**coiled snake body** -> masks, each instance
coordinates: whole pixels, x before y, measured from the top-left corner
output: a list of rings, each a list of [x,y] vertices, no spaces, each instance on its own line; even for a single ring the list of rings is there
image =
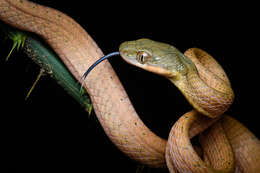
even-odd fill
[[[176,85],[195,109],[182,116],[175,124],[170,132],[168,142],[157,136],[145,126],[136,113],[127,95],[118,78],[108,62],[106,61],[95,68],[86,79],[83,85],[89,93],[97,116],[107,135],[119,149],[130,157],[144,164],[154,167],[166,167],[166,162],[170,172],[215,172],[260,173],[260,142],[247,128],[234,119],[226,115],[221,116],[228,108],[232,102],[234,95],[227,77],[225,73],[215,60],[205,52],[199,49],[189,49],[184,55],[172,46],[146,39],[141,39],[136,41],[126,42],[120,45],[119,51],[123,59],[132,64],[149,71],[165,76]],[[72,19],[59,11],[24,0],[0,0],[0,19],[5,22],[17,28],[39,34],[57,53],[76,79],[80,80],[87,68],[103,54],[91,37]],[[200,158],[192,146],[189,139],[199,133],[204,155],[204,161]]]

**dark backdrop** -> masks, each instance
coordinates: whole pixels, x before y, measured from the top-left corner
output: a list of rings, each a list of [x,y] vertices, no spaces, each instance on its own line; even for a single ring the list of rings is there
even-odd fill
[[[98,44],[105,54],[117,50],[120,43],[127,40],[133,40],[144,37],[174,45],[183,52],[190,47],[199,47],[213,55],[221,64],[230,78],[236,97],[234,103],[227,112],[243,123],[259,137],[260,135],[258,121],[259,94],[258,90],[259,68],[258,61],[259,57],[258,46],[259,28],[257,22],[257,11],[255,11],[254,4],[238,4],[214,3],[202,4],[186,2],[181,3],[171,2],[167,3],[157,1],[144,3],[130,1],[112,2],[97,1],[93,2],[79,1],[54,1],[48,0],[42,1],[34,1],[60,10],[68,14],[83,26]],[[93,112],[89,118],[85,111],[53,80],[48,77],[43,77],[27,101],[23,101],[26,94],[38,74],[39,69],[23,53],[14,53],[8,62],[4,62],[4,58],[11,47],[11,42],[4,40],[1,44],[0,58],[1,82],[1,115],[3,126],[3,138],[6,164],[9,171],[20,172],[86,172],[91,171],[100,172],[104,170],[114,172],[135,172],[136,164],[117,150],[104,133]],[[110,61],[115,69],[142,119],[155,133],[166,138],[171,127],[176,119],[186,112],[192,109],[180,93],[170,82],[163,78],[128,65],[119,58],[114,57]]]

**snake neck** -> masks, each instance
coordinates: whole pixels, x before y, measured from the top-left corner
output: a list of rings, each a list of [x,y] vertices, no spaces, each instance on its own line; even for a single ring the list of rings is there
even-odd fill
[[[234,98],[234,94],[232,90],[228,84],[224,81],[220,79],[218,79],[222,84],[222,90],[214,88],[208,84],[203,80],[202,79],[197,71],[193,71],[193,72],[188,73],[177,80],[174,78],[169,80],[182,92],[182,93],[191,105],[199,112],[209,117],[214,118],[218,116],[223,114],[229,107],[232,103]]]

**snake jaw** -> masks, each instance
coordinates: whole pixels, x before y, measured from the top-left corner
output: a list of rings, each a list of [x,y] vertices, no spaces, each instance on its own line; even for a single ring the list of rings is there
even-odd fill
[[[124,60],[128,63],[135,66],[150,72],[161,75],[167,78],[175,78],[177,75],[174,73],[161,67],[151,64],[147,63],[145,64],[141,64],[136,58],[136,56],[129,56],[129,50],[125,51],[120,51],[120,54],[123,59]]]
[[[161,75],[167,78],[172,78],[177,79],[179,75],[177,73],[173,72],[170,71],[160,67],[152,65],[146,65],[146,67],[143,67],[148,71],[153,72],[153,73]]]

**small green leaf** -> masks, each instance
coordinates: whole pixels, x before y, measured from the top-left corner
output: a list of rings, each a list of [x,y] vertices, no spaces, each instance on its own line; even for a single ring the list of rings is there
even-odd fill
[[[88,114],[90,116],[93,109],[93,105],[92,104],[88,104],[86,105]]]
[[[5,60],[8,61],[9,58],[16,46],[17,46],[17,42],[13,42],[13,45],[8,55]]]
[[[36,79],[31,88],[27,94],[25,98],[26,101],[29,97],[31,93],[35,87],[42,75],[44,74],[45,70],[42,68],[41,68],[39,73]]]
[[[8,34],[7,34],[10,39],[13,40],[13,45],[7,57],[6,56],[6,61],[8,61],[8,60],[15,48],[17,48],[17,51],[24,46],[24,43],[26,39],[26,35],[22,32],[18,31],[14,31],[12,32],[8,32]]]

